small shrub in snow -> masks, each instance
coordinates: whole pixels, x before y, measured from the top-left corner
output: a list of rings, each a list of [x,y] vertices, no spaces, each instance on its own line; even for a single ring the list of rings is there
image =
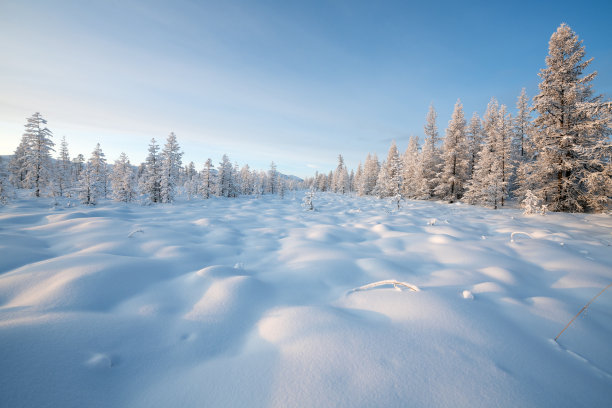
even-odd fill
[[[303,199],[302,206],[305,210],[310,211],[314,211],[314,206],[313,202],[315,195],[314,191],[310,189],[305,195]]]
[[[547,210],[547,206],[542,204],[541,199],[536,196],[531,190],[527,190],[527,192],[524,200],[522,201],[521,206],[524,210],[524,214],[529,215],[539,213],[544,216]]]

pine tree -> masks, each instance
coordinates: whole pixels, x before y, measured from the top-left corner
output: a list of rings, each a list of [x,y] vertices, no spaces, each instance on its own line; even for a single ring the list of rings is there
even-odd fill
[[[71,174],[71,163],[69,155],[67,142],[66,142],[65,135],[62,139],[60,146],[60,150],[58,159],[56,163],[55,178],[55,192],[60,197],[68,194],[70,190],[72,177]]]
[[[81,171],[84,169],[84,165],[85,159],[83,155],[84,154],[78,154],[72,161],[72,184],[76,184],[79,180],[81,175]]]
[[[526,184],[534,184],[534,194],[545,202],[550,210],[557,211],[579,212],[588,210],[601,211],[609,207],[612,194],[612,180],[610,173],[610,152],[612,148],[610,143],[611,121],[610,102],[604,102],[601,96],[593,96],[591,81],[596,77],[596,72],[583,76],[583,71],[591,64],[592,58],[584,61],[585,49],[578,37],[566,24],[562,24],[550,38],[546,67],[539,74],[542,80],[539,86],[540,93],[534,97],[534,110],[539,114],[534,121],[535,130],[534,141],[537,152],[535,161],[526,172],[532,180]]]
[[[476,162],[483,143],[483,132],[480,119],[477,113],[474,112],[467,129],[466,137],[467,139],[468,164],[467,175],[467,179],[470,180],[473,175]]]
[[[51,139],[52,133],[47,127],[43,127],[48,122],[37,112],[27,119],[24,136],[27,142],[27,146],[24,161],[26,173],[24,182],[35,190],[33,194],[39,198],[42,189],[47,185],[51,178],[52,174],[51,154],[54,144]]]
[[[216,195],[220,197],[231,197],[233,188],[233,174],[233,167],[230,161],[228,156],[224,153],[222,160],[219,164],[217,178],[217,186]]]
[[[176,190],[178,183],[180,170],[182,165],[182,153],[178,144],[176,136],[172,131],[168,137],[161,154],[161,166],[160,189],[160,194],[161,202],[166,203],[170,203],[174,201]]]
[[[442,157],[443,163],[441,172],[438,178],[439,182],[436,188],[436,195],[451,203],[460,199],[463,194],[464,185],[467,181],[468,161],[469,159],[468,154],[466,134],[466,123],[461,103],[459,99],[455,105],[453,113],[446,132]]]
[[[507,109],[505,105],[501,105],[498,116],[496,148],[496,159],[500,168],[499,172],[501,180],[500,187],[500,205],[504,207],[506,199],[509,195],[510,189],[510,183],[513,177],[512,148],[512,119],[511,115],[507,113]]]
[[[332,191],[342,194],[346,194],[349,190],[349,177],[342,155],[338,155],[338,164],[333,174],[332,187]]]
[[[353,181],[354,185],[353,187],[355,192],[360,196],[364,195],[363,192],[363,167],[361,162],[359,162],[356,173],[355,173]]]
[[[422,172],[421,157],[419,153],[419,140],[418,136],[411,136],[409,142],[408,146],[402,157],[402,166],[403,178],[402,189],[404,197],[414,199],[424,199],[429,197],[429,193],[428,186]]]
[[[277,193],[278,181],[279,177],[276,165],[273,161],[272,163],[271,161],[270,168],[268,171],[268,181],[267,185],[266,192],[270,194],[275,194]]]
[[[514,135],[513,146],[515,161],[519,163],[524,162],[530,159],[533,152],[530,136],[532,132],[532,126],[530,114],[531,110],[529,106],[529,101],[524,87],[521,92],[517,100],[517,115],[514,119],[513,124]]]
[[[374,191],[380,170],[380,166],[377,155],[375,153],[372,155],[368,154],[364,164],[363,184],[362,195],[371,195],[375,194]]]
[[[79,181],[79,196],[84,204],[95,205],[99,199],[103,197],[107,178],[107,167],[106,160],[99,143],[98,143],[86,165],[85,169],[81,173],[81,177]]]
[[[381,170],[377,181],[376,190],[377,196],[381,198],[388,197],[394,197],[402,194],[402,165],[397,147],[395,141],[393,141],[388,152],[387,159],[381,167]]]
[[[199,189],[200,195],[205,199],[209,199],[214,190],[214,174],[212,170],[214,166],[212,161],[209,157],[204,165],[203,169],[201,172],[200,188]]]
[[[148,148],[148,155],[145,162],[145,169],[141,179],[139,180],[140,188],[140,192],[148,197],[151,202],[156,203],[161,202],[161,158],[159,152],[159,146],[154,138],[152,138]]]
[[[26,155],[29,148],[28,143],[28,138],[26,134],[24,134],[9,163],[9,179],[12,184],[18,188],[26,188],[28,187],[25,183],[27,171],[26,164]]]
[[[184,186],[185,192],[187,193],[187,197],[190,201],[197,193],[198,185],[198,174],[193,161],[191,161],[185,168],[184,177],[185,175]]]
[[[133,200],[135,195],[134,186],[134,173],[129,159],[126,154],[122,152],[119,158],[115,161],[112,172],[111,179],[112,196],[115,201],[125,202],[129,202]]]
[[[436,121],[437,117],[437,114],[432,103],[430,107],[426,120],[426,125],[424,126],[425,138],[422,154],[422,158],[421,162],[423,175],[428,185],[428,197],[434,197],[434,193],[438,183],[437,178],[441,165],[440,151],[437,145],[439,138]]]
[[[240,169],[241,187],[241,194],[246,195],[252,195],[254,191],[254,187],[253,176],[250,169],[248,164],[246,164]]]
[[[510,120],[505,105],[499,106],[493,97],[489,104],[483,121],[484,125],[485,144],[479,153],[472,177],[468,185],[468,189],[464,198],[468,203],[489,206],[496,209],[504,205],[508,194],[508,185],[513,166],[510,160],[511,152],[511,131]]]

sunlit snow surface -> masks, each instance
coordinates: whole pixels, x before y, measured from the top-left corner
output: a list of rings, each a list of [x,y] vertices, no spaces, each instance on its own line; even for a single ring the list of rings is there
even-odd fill
[[[385,200],[319,194],[314,201],[315,213],[302,209],[302,193],[281,199],[275,197],[201,200],[148,207],[107,203],[94,207],[53,205],[50,199],[18,200],[0,209],[0,407],[259,407],[354,407],[463,407],[612,407],[612,291],[605,292],[560,338],[558,345],[552,340],[584,304],[612,280],[612,216],[559,214],[525,216],[516,210],[490,210],[471,206],[409,201],[398,211]],[[415,291],[400,285],[362,286],[385,280],[404,282],[421,290]]]

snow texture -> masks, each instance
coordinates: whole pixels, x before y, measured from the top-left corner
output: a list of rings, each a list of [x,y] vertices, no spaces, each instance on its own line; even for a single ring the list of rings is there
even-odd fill
[[[609,407],[612,400],[612,293],[605,292],[570,326],[556,344],[552,339],[586,302],[612,281],[612,218],[608,215],[565,214],[525,215],[518,209],[491,210],[471,206],[407,200],[398,211],[388,212],[388,201],[318,192],[315,212],[301,207],[302,192],[284,197],[222,198],[146,206],[101,200],[96,207],[69,205],[68,198],[54,206],[52,199],[15,199],[0,209],[0,407],[25,407],[224,407],[350,406],[419,407]],[[403,282],[421,290],[407,290]]]

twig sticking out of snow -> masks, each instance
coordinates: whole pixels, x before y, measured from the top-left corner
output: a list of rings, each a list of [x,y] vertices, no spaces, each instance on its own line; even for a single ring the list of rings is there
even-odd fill
[[[573,322],[577,317],[589,307],[591,303],[605,291],[612,286],[612,282],[603,289],[584,306],[570,321],[563,329],[554,339],[555,343],[560,336]]]
[[[522,234],[527,236],[532,239],[534,238],[529,234],[525,232],[517,231],[511,233],[511,238],[510,242],[515,242],[514,240],[514,236],[517,234]]]
[[[128,234],[128,238],[132,238],[136,233],[143,233],[145,232],[141,229],[138,229],[133,231]]]
[[[380,286],[389,285],[393,285],[397,289],[399,289],[398,286],[402,286],[417,292],[421,290],[415,285],[408,283],[395,280],[384,280],[365,285],[357,288],[355,288],[349,291],[348,294],[359,291],[363,291]]]

